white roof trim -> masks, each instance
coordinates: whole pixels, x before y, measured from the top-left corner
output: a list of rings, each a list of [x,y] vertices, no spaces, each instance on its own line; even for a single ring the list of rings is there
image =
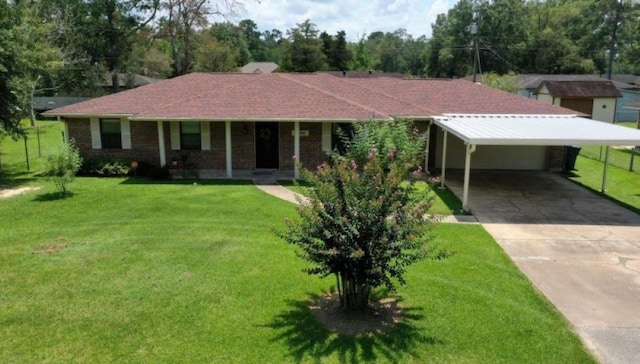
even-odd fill
[[[438,126],[462,139],[465,143],[477,145],[536,145],[540,146],[565,145],[612,145],[627,146],[640,145],[640,130],[633,129],[599,121],[577,117],[573,115],[520,115],[508,114],[500,115],[478,114],[445,114],[441,117],[437,117],[433,120]]]

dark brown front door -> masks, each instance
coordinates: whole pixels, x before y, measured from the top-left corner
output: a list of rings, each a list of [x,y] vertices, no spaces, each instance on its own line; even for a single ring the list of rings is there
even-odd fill
[[[266,122],[262,123],[257,121],[256,126],[256,144],[255,142],[256,150],[256,168],[261,169],[275,169],[279,168],[279,144],[278,131],[279,133],[278,123]]]

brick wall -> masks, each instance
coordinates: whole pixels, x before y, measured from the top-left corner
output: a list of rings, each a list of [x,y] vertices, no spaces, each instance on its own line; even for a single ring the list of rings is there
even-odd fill
[[[194,163],[198,169],[205,169],[222,170],[226,169],[225,126],[225,122],[212,122],[210,125],[210,138],[211,150],[172,150],[171,145],[170,122],[165,122],[163,126],[165,136],[164,141],[167,158],[167,163],[172,169],[174,160],[178,162],[177,168],[181,168],[181,164],[184,156],[188,163]]]
[[[114,157],[131,160],[142,161],[155,165],[159,165],[159,152],[157,144],[158,139],[156,122],[130,122],[130,128],[132,149],[92,149],[90,123],[88,118],[70,118],[65,120],[68,126],[69,137],[74,139],[82,157],[85,159],[96,159]]]

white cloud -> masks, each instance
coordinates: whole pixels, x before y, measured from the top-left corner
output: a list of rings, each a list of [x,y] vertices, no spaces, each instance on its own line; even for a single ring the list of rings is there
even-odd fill
[[[355,41],[360,36],[376,31],[391,32],[400,28],[406,29],[408,33],[415,37],[423,35],[431,37],[431,24],[434,23],[438,14],[445,13],[455,4],[456,0],[259,0],[248,0],[245,4],[246,12],[236,15],[235,20],[250,19],[257,24],[260,31],[275,29],[284,32],[309,18],[316,25],[318,30],[334,34],[338,31],[345,30],[348,40]]]

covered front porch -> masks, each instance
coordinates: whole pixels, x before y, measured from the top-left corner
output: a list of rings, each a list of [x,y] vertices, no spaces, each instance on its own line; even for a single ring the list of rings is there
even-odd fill
[[[167,166],[173,175],[179,178],[195,174],[200,178],[229,178],[252,179],[260,178],[283,179],[300,178],[296,160],[308,167],[313,167],[322,162],[331,149],[333,121],[255,120],[197,121],[160,120],[156,122],[159,165]],[[196,149],[184,143],[190,140],[185,138],[184,127],[187,122],[189,126],[196,123]]]

